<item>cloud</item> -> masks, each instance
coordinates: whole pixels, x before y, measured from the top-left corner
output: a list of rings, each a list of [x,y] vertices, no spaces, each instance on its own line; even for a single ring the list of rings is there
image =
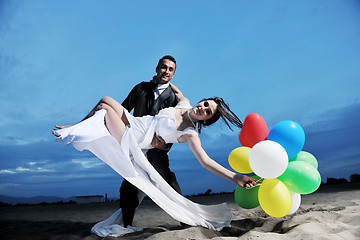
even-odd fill
[[[324,181],[328,177],[342,177],[349,178],[350,175],[354,173],[360,173],[360,126],[357,121],[360,119],[360,103],[354,103],[341,108],[337,108],[319,114],[316,121],[311,125],[305,126],[306,140],[304,150],[310,152],[317,158],[319,165],[319,170]]]
[[[360,139],[360,126],[358,123],[358,119],[360,119],[360,106],[359,102],[354,104],[345,106],[341,108],[331,109],[333,110],[322,113],[317,117],[318,121],[315,120],[313,124],[305,127],[306,139],[306,143],[310,142],[312,146],[312,144],[316,145],[319,150],[325,151],[326,149],[332,151],[342,151],[353,147],[358,148]],[[305,145],[311,148],[310,144]]]
[[[50,170],[42,167],[29,168],[25,168],[20,166],[14,169],[6,169],[0,170],[0,174],[16,174],[28,172],[35,173],[45,173],[54,172],[54,170]]]
[[[87,169],[92,168],[93,168],[97,167],[101,165],[105,165],[105,163],[101,161],[100,162],[98,158],[94,158],[90,159],[73,159],[72,162],[78,164],[82,165],[80,166]]]
[[[20,185],[21,184],[9,183],[0,183],[0,189],[3,189],[9,187],[19,187]]]
[[[6,170],[0,170],[0,174],[14,174],[17,172],[12,170],[8,170],[4,169]]]

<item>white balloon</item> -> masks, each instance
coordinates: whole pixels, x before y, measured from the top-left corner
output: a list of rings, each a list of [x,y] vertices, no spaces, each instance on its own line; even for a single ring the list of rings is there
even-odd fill
[[[288,165],[288,156],[285,149],[278,143],[270,140],[266,140],[258,143],[253,146],[250,152],[249,157],[249,163],[251,168],[255,174],[263,178],[268,179],[276,178],[282,174],[286,169]]]
[[[290,192],[292,196],[292,206],[288,214],[286,215],[289,215],[295,213],[298,209],[301,203],[301,195],[299,193],[291,192],[290,190]]]

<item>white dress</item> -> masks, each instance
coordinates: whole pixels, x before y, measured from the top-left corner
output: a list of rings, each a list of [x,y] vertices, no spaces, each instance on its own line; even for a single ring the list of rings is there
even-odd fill
[[[190,104],[186,102],[181,102],[174,108],[167,108],[162,110],[155,116],[133,117],[125,108],[125,113],[131,126],[123,133],[121,146],[117,141],[108,131],[104,124],[105,110],[98,111],[91,117],[71,127],[59,130],[55,133],[60,137],[56,141],[62,141],[67,145],[72,144],[77,150],[81,151],[85,149],[90,151],[107,164],[128,181],[138,188],[147,195],[158,205],[171,216],[178,221],[194,226],[202,226],[210,229],[219,230],[226,226],[230,226],[231,218],[231,213],[226,203],[215,205],[204,205],[192,202],[175,191],[161,176],[148,161],[145,154],[148,149],[152,148],[150,144],[155,132],[164,139],[166,143],[178,143],[177,139],[185,133],[192,134],[198,134],[193,128],[188,128],[183,131],[177,131],[175,121],[175,108],[191,108]],[[122,214],[120,209],[108,219],[95,225],[91,231],[101,237],[110,236],[121,236],[127,233],[138,230],[134,228],[123,228]]]

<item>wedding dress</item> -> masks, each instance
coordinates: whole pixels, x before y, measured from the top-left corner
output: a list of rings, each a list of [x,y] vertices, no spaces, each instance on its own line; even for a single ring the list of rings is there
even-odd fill
[[[163,138],[166,143],[178,143],[177,139],[184,134],[197,134],[196,130],[190,127],[182,131],[176,130],[175,117],[175,108],[180,108],[191,109],[189,102],[181,102],[174,108],[167,108],[162,110],[155,116],[133,117],[125,108],[124,110],[130,126],[125,131],[122,138],[121,144],[109,133],[104,123],[105,110],[98,111],[91,117],[71,127],[55,131],[58,137],[57,141],[61,141],[68,145],[73,145],[78,151],[89,150],[95,155],[107,164],[128,181],[138,188],[152,199],[158,205],[171,216],[178,221],[194,226],[202,226],[210,229],[219,230],[226,226],[230,226],[231,218],[231,213],[226,203],[214,205],[204,205],[193,202],[179,194],[167,183],[148,161],[145,154],[147,150],[151,148],[151,141],[155,133]],[[118,237],[130,232],[140,230],[135,228],[124,228],[120,209],[109,218],[97,224],[93,227],[92,232],[102,237],[109,236]]]

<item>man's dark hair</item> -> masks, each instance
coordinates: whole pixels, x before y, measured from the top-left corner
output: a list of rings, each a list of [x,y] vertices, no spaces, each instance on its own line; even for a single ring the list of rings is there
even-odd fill
[[[167,59],[175,63],[175,69],[176,67],[176,61],[174,57],[170,55],[166,55],[162,57],[158,62],[157,69],[165,58],[166,59]]]

